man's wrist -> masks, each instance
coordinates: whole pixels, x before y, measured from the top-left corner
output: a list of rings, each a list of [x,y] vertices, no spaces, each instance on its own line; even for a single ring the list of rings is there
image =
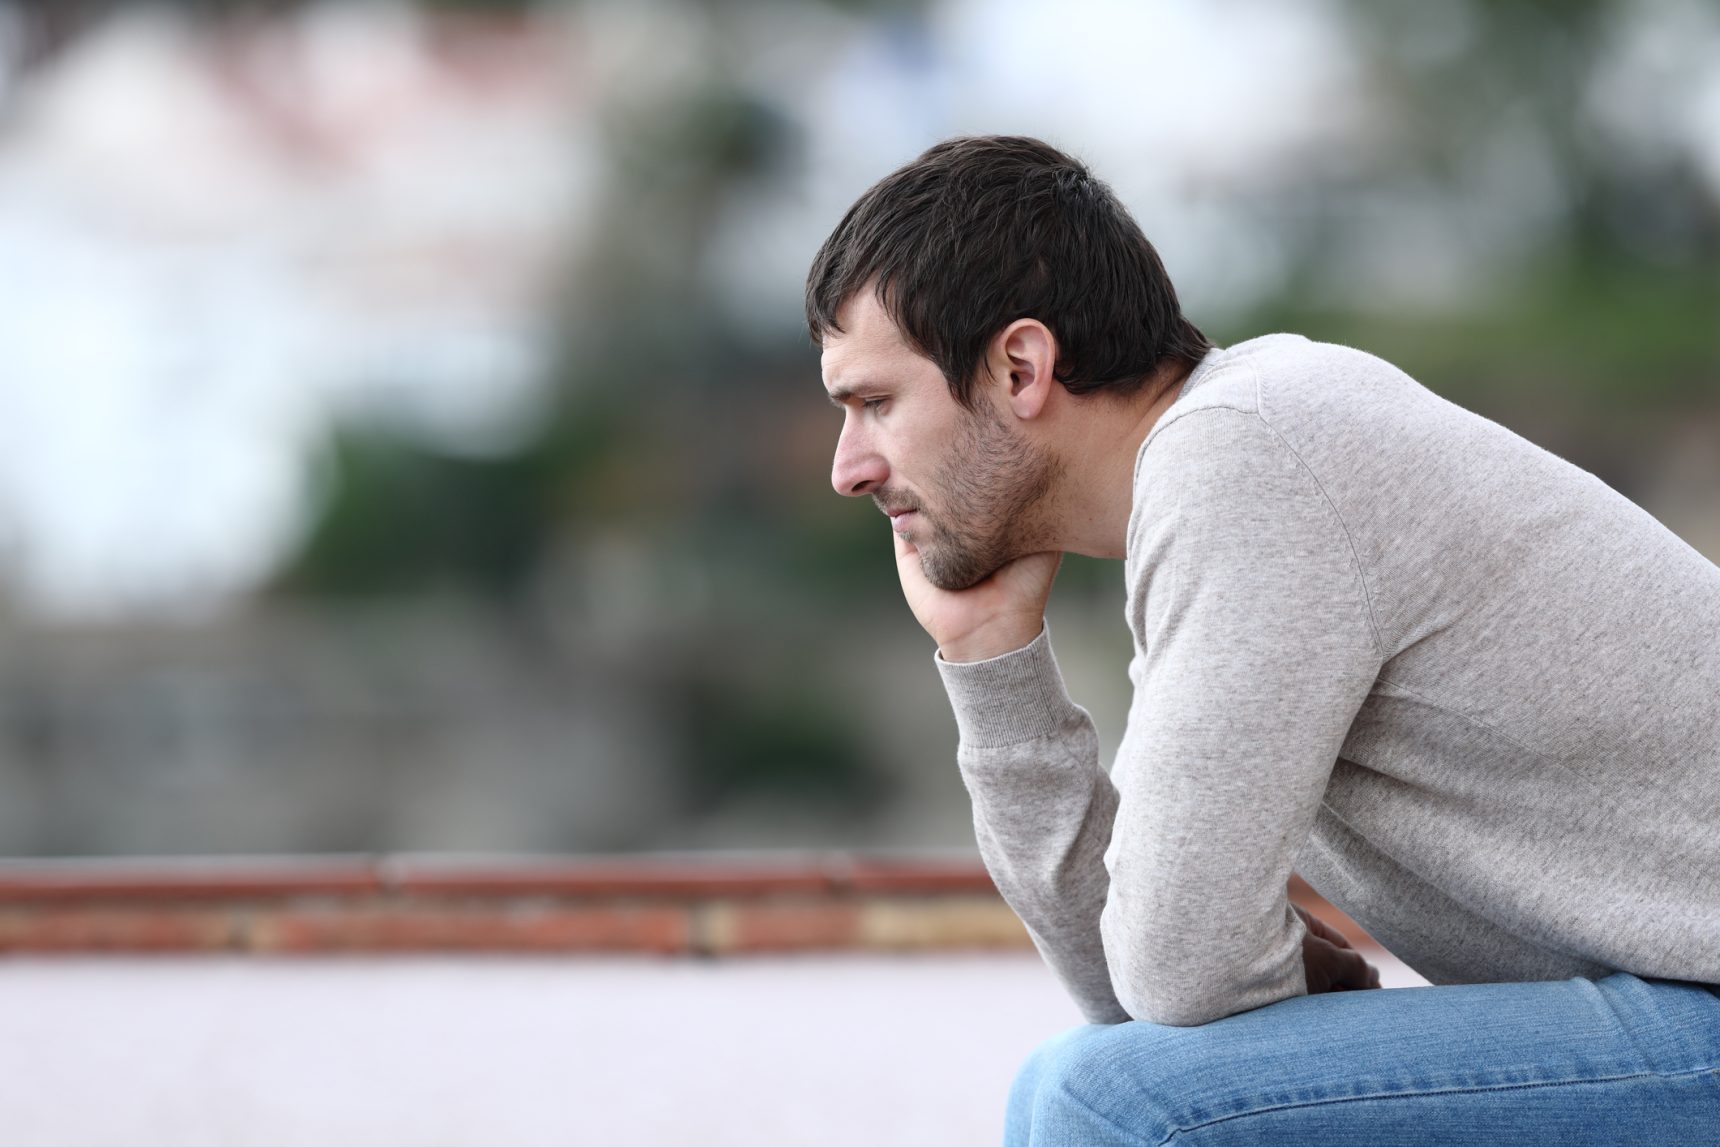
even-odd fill
[[[948,663],[963,663],[987,660],[1022,649],[1033,642],[1043,629],[1043,617],[1031,620],[1015,620],[982,629],[947,643],[941,643],[938,651],[941,658]]]
[[[940,652],[933,658],[951,700],[963,749],[972,750],[1014,745],[1068,732],[1085,714],[1067,695],[1052,649],[1049,622],[1042,618],[1039,632],[1020,647],[975,662],[951,663]]]

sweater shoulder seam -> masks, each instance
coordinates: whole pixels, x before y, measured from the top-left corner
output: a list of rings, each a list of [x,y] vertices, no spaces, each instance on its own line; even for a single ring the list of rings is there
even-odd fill
[[[1295,447],[1267,418],[1263,412],[1263,399],[1260,374],[1252,362],[1245,362],[1254,380],[1255,402],[1252,414],[1269,433],[1290,453],[1313,484],[1337,522],[1349,552],[1365,606],[1376,655],[1383,666],[1387,659],[1384,640],[1378,622],[1376,608],[1359,551],[1347,522],[1316,473]]]

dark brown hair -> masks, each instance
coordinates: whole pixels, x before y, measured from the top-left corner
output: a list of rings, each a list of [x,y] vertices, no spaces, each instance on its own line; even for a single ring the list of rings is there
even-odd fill
[[[1195,365],[1213,344],[1183,316],[1173,287],[1155,250],[1114,194],[1078,161],[1037,139],[1007,135],[945,139],[873,186],[848,211],[814,258],[806,286],[806,317],[814,342],[840,330],[837,309],[869,282],[908,343],[940,367],[957,401],[971,410],[975,378],[991,338],[1011,322],[1024,317],[1041,320],[1059,341],[1055,377],[1072,393],[1133,394],[1168,359]]]

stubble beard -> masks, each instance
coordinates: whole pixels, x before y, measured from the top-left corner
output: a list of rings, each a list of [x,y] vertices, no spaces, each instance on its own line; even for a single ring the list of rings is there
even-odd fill
[[[957,591],[972,587],[1017,557],[1051,548],[1049,528],[1043,519],[1044,505],[1063,467],[1054,459],[1036,451],[1029,442],[1013,434],[999,415],[982,401],[981,409],[964,418],[951,454],[935,471],[931,485],[940,503],[936,517],[922,514],[932,534],[928,542],[916,545],[926,579],[938,589]]]

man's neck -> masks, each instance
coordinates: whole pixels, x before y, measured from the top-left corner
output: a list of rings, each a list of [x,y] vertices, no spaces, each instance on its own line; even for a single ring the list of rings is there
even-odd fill
[[[1063,452],[1064,473],[1056,499],[1055,526],[1062,551],[1102,558],[1120,559],[1126,556],[1128,522],[1132,508],[1134,465],[1142,443],[1165,410],[1175,401],[1192,367],[1180,362],[1165,363],[1135,397],[1119,402],[1101,394],[1086,398],[1072,397],[1071,412],[1075,420]]]

